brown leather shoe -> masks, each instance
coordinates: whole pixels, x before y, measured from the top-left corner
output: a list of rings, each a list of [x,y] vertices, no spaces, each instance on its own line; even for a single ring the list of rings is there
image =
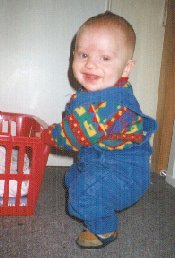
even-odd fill
[[[113,232],[100,235],[94,234],[91,232],[87,230],[86,230],[82,232],[79,237],[76,241],[76,242],[79,246],[79,247],[87,249],[97,249],[102,248],[114,241],[118,236],[118,234],[117,232]]]

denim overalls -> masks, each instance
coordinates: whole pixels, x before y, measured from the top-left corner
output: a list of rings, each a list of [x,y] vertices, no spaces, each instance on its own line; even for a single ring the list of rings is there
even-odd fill
[[[129,148],[121,150],[115,150],[111,151],[102,149],[96,145],[88,147],[82,147],[79,152],[77,162],[71,166],[65,176],[65,183],[69,193],[68,206],[69,213],[83,221],[88,229],[95,234],[102,234],[108,232],[116,231],[118,226],[118,217],[117,212],[122,210],[132,205],[139,200],[148,189],[150,180],[150,156],[152,153],[152,148],[150,147],[149,140],[151,135],[157,128],[157,124],[155,120],[143,114],[140,109],[139,105],[131,90],[126,89],[122,87],[112,87],[103,91],[90,93],[87,101],[86,94],[79,94],[76,100],[69,105],[69,112],[77,106],[81,105],[84,103],[96,101],[105,101],[116,102],[116,95],[118,103],[127,107],[142,116],[143,120],[144,139],[142,143],[138,144],[134,144]]]

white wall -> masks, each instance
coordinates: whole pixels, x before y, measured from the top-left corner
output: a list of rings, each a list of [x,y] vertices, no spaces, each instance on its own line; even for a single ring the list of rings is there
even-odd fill
[[[133,85],[134,92],[138,99],[140,103],[142,110],[151,116],[156,117],[156,113],[158,93],[158,89],[160,69],[162,53],[164,33],[164,28],[162,24],[164,14],[164,10],[165,0],[111,0],[111,11],[122,16],[128,20],[132,24],[134,29],[136,33],[137,41],[135,53],[134,58],[136,61],[135,67],[130,77],[130,80]]]
[[[1,55],[0,62],[0,111],[18,112],[37,115],[49,124],[61,120],[63,110],[73,90],[69,85],[68,75],[67,77],[69,62],[70,46],[72,39],[78,28],[88,17],[96,14],[105,10],[106,0],[49,0],[0,0],[0,51]],[[48,165],[69,165],[73,160],[62,157],[50,156]]]
[[[73,90],[69,85],[68,75],[67,77],[69,63],[70,43],[80,24],[85,21],[88,17],[104,11],[107,4],[107,0],[35,0],[0,0],[0,51],[1,55],[0,62],[0,111],[18,112],[37,115],[49,124],[61,120],[62,112]],[[159,75],[164,29],[161,25],[162,19],[162,13],[164,0],[113,0],[111,6],[113,11],[127,18],[133,25],[137,34],[137,46],[135,56],[136,61],[136,66],[131,79],[134,85],[134,90],[141,103],[141,106],[146,113],[155,116],[157,101],[157,90]],[[67,165],[71,164],[72,160],[61,156],[56,156],[50,155],[48,165]]]

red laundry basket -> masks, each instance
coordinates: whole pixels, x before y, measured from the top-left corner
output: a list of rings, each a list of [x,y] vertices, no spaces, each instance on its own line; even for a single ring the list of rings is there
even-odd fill
[[[31,215],[34,213],[42,182],[45,168],[47,161],[49,153],[49,147],[42,142],[41,137],[36,137],[36,132],[42,132],[43,129],[47,128],[47,124],[43,121],[36,117],[28,115],[14,113],[0,112],[0,144],[5,152],[5,170],[0,172],[0,179],[3,184],[3,193],[0,197],[0,216],[12,216]],[[13,150],[17,150],[17,170],[15,174],[11,172],[11,162]],[[15,182],[16,188],[15,196],[11,197],[9,194],[10,189],[9,189],[11,182]],[[26,195],[22,197],[21,190],[23,182],[27,182],[28,189]],[[29,165],[29,169],[28,174],[24,173],[24,162],[26,155],[28,160]]]

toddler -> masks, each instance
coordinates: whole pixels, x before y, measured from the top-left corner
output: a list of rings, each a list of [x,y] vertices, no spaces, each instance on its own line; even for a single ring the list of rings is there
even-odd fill
[[[89,19],[81,26],[77,33],[74,52],[74,57],[72,66],[74,75],[81,87],[71,98],[66,107],[65,116],[60,123],[54,124],[44,131],[42,135],[45,142],[60,149],[73,150],[78,152],[78,158],[75,164],[71,166],[65,176],[65,184],[69,191],[68,206],[69,213],[84,222],[86,228],[80,235],[76,241],[81,248],[102,248],[116,239],[118,234],[118,212],[132,205],[139,200],[148,189],[150,177],[150,166],[149,162],[152,151],[149,142],[150,135],[158,128],[155,120],[142,113],[138,103],[133,94],[132,87],[128,80],[131,71],[134,65],[133,56],[136,38],[135,33],[131,25],[123,18],[110,12],[105,12]]]

